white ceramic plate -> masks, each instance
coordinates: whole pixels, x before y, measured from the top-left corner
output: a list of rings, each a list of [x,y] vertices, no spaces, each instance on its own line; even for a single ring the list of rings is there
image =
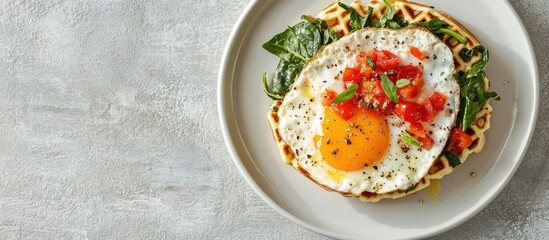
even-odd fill
[[[494,109],[491,128],[487,133],[486,145],[480,154],[474,154],[451,174],[443,179],[438,201],[431,201],[422,192],[399,200],[385,200],[375,204],[365,203],[323,190],[281,161],[268,124],[267,112],[272,101],[263,93],[261,79],[263,71],[273,73],[278,59],[262,49],[261,45],[287,26],[297,23],[302,14],[315,15],[333,1],[329,0],[279,0],[275,1],[259,0],[250,3],[236,24],[225,50],[221,65],[218,86],[218,105],[221,123],[226,143],[234,162],[251,187],[269,204],[281,214],[302,226],[322,234],[338,238],[359,239],[368,238],[381,239],[420,238],[443,232],[464,222],[482,209],[499,193],[515,172],[527,148],[536,121],[539,96],[537,66],[529,38],[519,18],[508,2],[504,0],[469,0],[455,1],[417,0],[447,13],[463,23],[490,50],[491,58],[487,71],[492,81],[491,89],[502,95],[502,102],[491,102]],[[476,176],[472,177],[470,172],[475,172]],[[423,204],[418,203],[423,198]]]

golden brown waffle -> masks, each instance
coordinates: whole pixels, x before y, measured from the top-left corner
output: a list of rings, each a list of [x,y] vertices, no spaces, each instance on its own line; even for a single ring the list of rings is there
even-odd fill
[[[480,43],[466,28],[457,21],[449,16],[441,12],[433,10],[431,7],[416,3],[396,0],[392,2],[392,6],[396,11],[395,15],[402,17],[407,23],[428,21],[434,18],[438,18],[450,24],[450,29],[463,36],[467,39],[467,44],[463,45],[447,35],[442,41],[452,50],[454,56],[455,70],[455,74],[459,71],[468,71],[472,65],[479,57],[477,56],[469,61],[463,60],[459,54],[462,48],[472,48]],[[444,176],[452,172],[453,168],[445,157],[439,157],[430,169],[428,174],[420,181],[414,189],[407,191],[398,191],[382,194],[378,194],[366,192],[359,196],[362,201],[369,202],[376,202],[385,198],[399,198],[419,191],[429,186],[432,180],[440,179]],[[473,138],[473,144],[462,152],[458,157],[462,164],[472,152],[480,152],[484,145],[485,139],[484,132],[488,130],[490,126],[490,117],[492,112],[492,108],[487,102],[476,116],[476,123],[466,131]],[[329,27],[341,35],[345,35],[351,32],[350,21],[350,15],[336,3],[330,5],[320,12],[316,17],[326,21]],[[284,142],[280,136],[278,129],[279,119],[276,112],[269,111],[268,116],[274,137],[284,162],[291,165],[306,176],[306,172],[302,171],[294,160],[295,156],[289,145]],[[373,9],[372,18],[379,21],[382,17],[386,10],[386,5],[382,2],[373,0],[370,5]],[[366,15],[368,8],[360,3],[360,1],[355,1],[350,6],[362,15]],[[485,78],[485,86],[487,91],[489,84],[489,79]],[[273,106],[278,108],[281,103],[277,100]],[[350,196],[346,193],[339,193],[345,196]]]

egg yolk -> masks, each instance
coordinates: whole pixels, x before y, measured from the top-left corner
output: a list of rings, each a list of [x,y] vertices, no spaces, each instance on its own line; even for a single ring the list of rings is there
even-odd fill
[[[368,110],[356,108],[353,117],[346,121],[341,118],[330,108],[326,108],[324,117],[322,121],[323,134],[320,138],[319,149],[325,161],[331,166],[337,169],[345,171],[354,171],[359,170],[365,167],[372,167],[383,158],[388,148],[390,132],[385,117],[377,115],[373,110]]]

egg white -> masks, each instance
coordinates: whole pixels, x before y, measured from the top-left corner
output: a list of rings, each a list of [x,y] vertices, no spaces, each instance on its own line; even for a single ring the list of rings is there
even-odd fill
[[[278,111],[280,121],[279,131],[282,138],[292,149],[296,156],[291,165],[302,170],[315,182],[329,189],[357,196],[364,192],[381,194],[409,189],[420,181],[443,150],[456,120],[459,106],[459,87],[452,75],[454,68],[452,52],[444,43],[426,29],[416,28],[397,30],[367,28],[354,32],[323,48],[317,54],[303,69],[286,95]],[[321,94],[328,88],[340,93],[345,87],[340,75],[346,67],[356,66],[356,56],[361,52],[368,52],[374,49],[387,50],[399,56],[402,65],[411,64],[423,69],[425,85],[419,97],[420,101],[431,96],[435,90],[449,97],[443,111],[437,113],[433,124],[422,124],[435,142],[434,146],[429,150],[413,147],[405,153],[399,144],[401,134],[409,125],[392,113],[386,116],[390,131],[390,138],[387,152],[383,159],[374,167],[370,166],[357,171],[343,171],[333,168],[325,162],[313,140],[315,136],[322,135],[322,118],[325,108],[321,103]],[[410,47],[418,47],[428,58],[421,61],[410,54]]]

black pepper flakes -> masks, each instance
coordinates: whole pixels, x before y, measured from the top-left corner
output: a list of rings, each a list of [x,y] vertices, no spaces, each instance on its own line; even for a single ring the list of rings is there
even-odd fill
[[[353,143],[347,138],[344,139],[347,145],[351,145]]]

